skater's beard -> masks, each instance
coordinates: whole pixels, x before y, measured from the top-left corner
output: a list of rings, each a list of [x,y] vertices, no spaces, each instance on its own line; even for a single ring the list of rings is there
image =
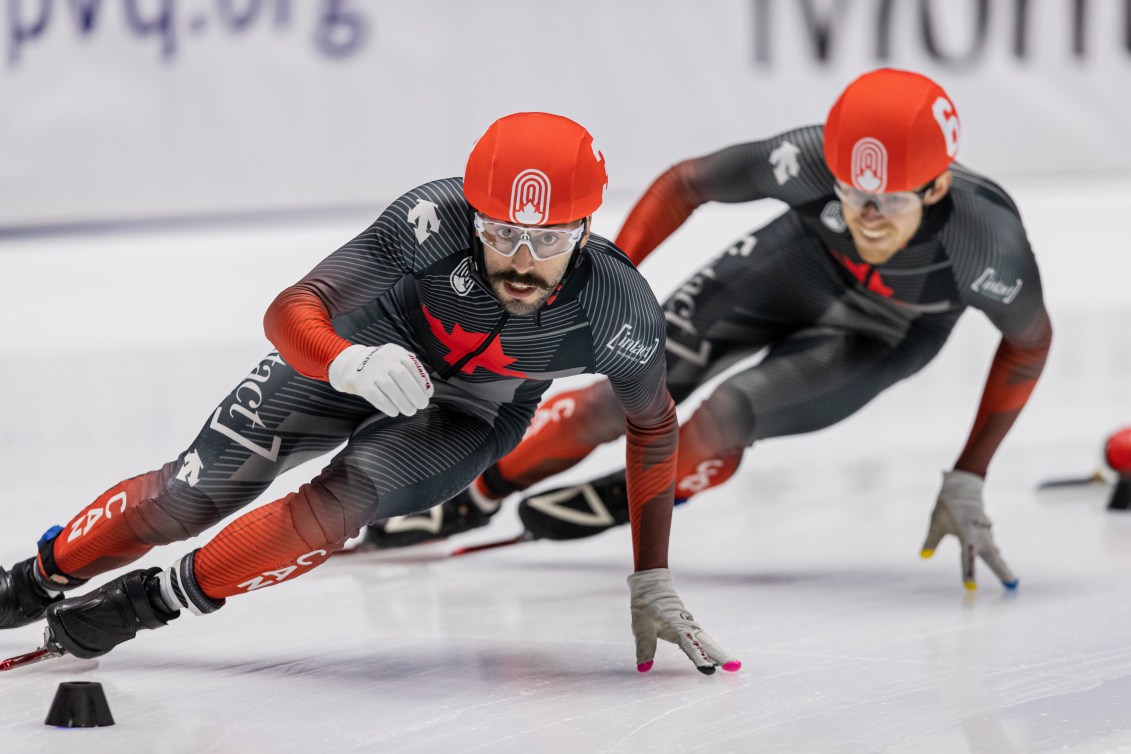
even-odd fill
[[[511,270],[490,273],[489,280],[493,289],[507,311],[512,314],[520,316],[530,315],[542,306],[560,280],[550,282],[539,276],[529,273],[524,274]],[[511,298],[505,289],[504,284],[509,283],[525,286],[532,286],[537,290],[528,298],[518,300]]]

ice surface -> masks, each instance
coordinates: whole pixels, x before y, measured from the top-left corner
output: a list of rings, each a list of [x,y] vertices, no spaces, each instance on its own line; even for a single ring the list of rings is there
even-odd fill
[[[1022,582],[1017,594],[1004,593],[983,566],[977,593],[962,590],[956,543],[947,540],[931,562],[917,558],[940,477],[964,443],[997,337],[983,316],[970,311],[937,361],[844,423],[818,434],[763,443],[751,453],[733,481],[676,511],[671,556],[677,587],[698,618],[745,665],[739,673],[702,677],[671,645],[662,646],[652,673],[636,673],[626,605],[631,546],[625,529],[576,543],[539,543],[447,560],[450,543],[404,553],[338,558],[297,581],[236,599],[213,617],[186,616],[95,661],[66,659],[0,675],[0,752],[501,752],[1026,752],[1131,750],[1131,515],[1105,512],[1103,489],[1074,490],[1038,498],[1033,489],[1042,478],[1092,473],[1106,432],[1131,422],[1131,257],[1125,240],[1131,185],[1013,186],[1040,258],[1057,337],[1045,376],[991,468],[986,492],[1000,547]],[[108,485],[175,457],[219,399],[268,350],[258,322],[272,295],[365,225],[368,217],[338,222],[8,241],[0,250],[2,344],[0,406],[0,563],[26,558],[43,529],[66,520]],[[773,211],[770,207],[705,208],[643,268],[663,295],[701,261]],[[101,681],[118,724],[107,729],[57,730],[42,724],[57,685],[64,680]],[[39,626],[0,633],[0,656],[21,653],[39,644]],[[465,535],[457,544],[508,536],[519,528],[511,502],[491,528]],[[562,478],[579,479],[617,464],[622,448],[614,444]],[[200,542],[156,549],[140,565],[165,565]],[[281,478],[264,499],[297,485],[312,469],[302,467]],[[624,215],[624,206],[604,210],[597,229],[611,235]]]

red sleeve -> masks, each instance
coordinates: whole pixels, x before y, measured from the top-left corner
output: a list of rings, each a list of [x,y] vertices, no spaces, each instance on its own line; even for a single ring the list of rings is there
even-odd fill
[[[329,312],[325,304],[318,295],[300,286],[292,286],[280,293],[268,308],[264,320],[265,333],[284,360],[303,376],[328,382],[328,368],[333,359],[352,344],[337,334],[332,325]]]
[[[674,504],[674,488],[679,429],[674,401],[668,396],[668,406],[660,422],[647,427],[634,423],[631,418],[627,421],[626,473],[635,570],[667,567],[671,517]]]
[[[1046,312],[1043,311],[1034,329],[1034,334],[1022,344],[1003,338],[994,357],[976,418],[967,443],[955,465],[955,469],[985,476],[989,463],[1000,444],[1027,402],[1043,369],[1051,342],[1052,328]]]
[[[671,168],[657,178],[631,210],[615,242],[637,266],[662,242],[682,225],[697,207],[706,202],[691,189],[685,175],[690,163],[684,162]]]

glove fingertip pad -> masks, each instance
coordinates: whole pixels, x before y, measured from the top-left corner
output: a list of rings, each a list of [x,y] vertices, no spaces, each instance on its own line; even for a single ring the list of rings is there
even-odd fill
[[[637,668],[638,672],[645,673],[649,671],[653,666],[655,660],[650,660],[643,663],[638,663]]]
[[[712,665],[713,666],[697,666],[697,668],[702,674],[707,675],[711,675],[715,673],[716,668]]]
[[[723,670],[729,672],[736,672],[741,669],[742,665],[741,661],[733,660],[722,665]]]
[[[1011,581],[1007,581],[1003,582],[1003,586],[1007,589],[1012,591],[1017,589],[1019,584],[1019,579],[1015,579]]]

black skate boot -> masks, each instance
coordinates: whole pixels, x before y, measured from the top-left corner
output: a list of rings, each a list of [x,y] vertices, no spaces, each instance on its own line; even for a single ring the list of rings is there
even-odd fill
[[[405,547],[441,539],[486,525],[499,508],[501,503],[484,498],[467,488],[448,501],[423,512],[381,520],[368,525],[362,545],[363,549],[389,549]]]
[[[180,611],[169,610],[161,596],[159,578],[162,570],[158,568],[130,572],[107,583],[92,592],[51,604],[46,611],[47,622],[55,642],[70,654],[85,659],[101,656],[120,644],[134,637],[141,628],[156,629],[179,616]]]
[[[61,593],[47,591],[35,576],[36,558],[30,558],[13,566],[11,570],[0,569],[0,628],[11,628],[26,625],[39,620],[43,617],[48,606],[62,599]]]
[[[576,486],[559,488],[523,498],[518,505],[519,516],[527,531],[536,539],[564,540],[584,538],[629,522],[626,476],[623,470],[596,480]]]

